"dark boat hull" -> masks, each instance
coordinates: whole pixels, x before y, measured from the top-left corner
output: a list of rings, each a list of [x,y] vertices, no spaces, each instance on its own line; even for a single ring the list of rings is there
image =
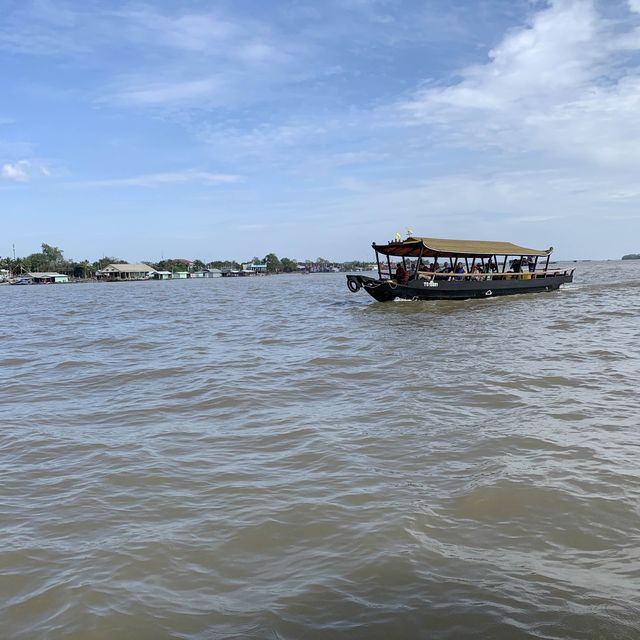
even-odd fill
[[[347,284],[352,293],[362,288],[376,300],[382,302],[393,300],[397,298],[412,300],[458,300],[546,292],[556,290],[562,285],[573,281],[573,270],[545,275],[537,275],[531,279],[515,278],[509,274],[492,276],[491,279],[481,280],[466,279],[462,280],[446,279],[431,281],[421,279],[409,281],[406,285],[398,284],[391,280],[382,280],[360,275],[347,275]]]

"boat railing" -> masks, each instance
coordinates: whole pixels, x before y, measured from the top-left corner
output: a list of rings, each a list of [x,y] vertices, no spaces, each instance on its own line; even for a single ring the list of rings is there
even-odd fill
[[[505,280],[526,280],[555,277],[564,275],[567,276],[573,274],[573,269],[559,269],[555,270],[548,270],[513,272],[503,272],[481,273],[468,272],[452,273],[419,271],[417,279],[429,281],[437,280],[444,281],[459,281],[463,280],[468,281]],[[414,275],[409,279],[416,279]]]

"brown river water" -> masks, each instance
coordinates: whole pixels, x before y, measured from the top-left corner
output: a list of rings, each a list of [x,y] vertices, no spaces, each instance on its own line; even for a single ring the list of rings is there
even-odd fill
[[[10,639],[217,639],[296,640],[301,639],[640,638],[640,262],[577,263],[575,283],[558,292],[463,302],[375,302],[364,292],[349,294],[344,274],[157,282],[0,287],[0,637]]]

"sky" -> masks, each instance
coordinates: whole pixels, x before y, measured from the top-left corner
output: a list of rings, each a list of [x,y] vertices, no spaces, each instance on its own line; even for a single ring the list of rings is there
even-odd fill
[[[93,260],[106,255],[133,261],[178,257],[203,260],[246,259],[271,253],[292,258],[372,259],[371,242],[389,241],[396,232],[433,237],[509,241],[535,248],[554,246],[556,259],[609,259],[640,251],[640,0],[194,0],[141,2],[109,0],[0,0],[0,257],[38,252],[42,241],[62,248],[67,258]]]

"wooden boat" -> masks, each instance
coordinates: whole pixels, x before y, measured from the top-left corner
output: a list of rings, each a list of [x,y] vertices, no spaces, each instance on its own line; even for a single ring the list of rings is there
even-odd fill
[[[549,269],[549,262],[553,247],[546,250],[536,250],[505,242],[439,239],[420,237],[409,237],[405,240],[393,241],[386,244],[371,244],[376,254],[378,278],[355,274],[346,275],[348,288],[354,293],[363,288],[377,301],[390,301],[397,298],[415,300],[458,299],[482,298],[557,290],[561,285],[572,282],[574,269]],[[401,259],[394,271],[390,260],[392,256]],[[381,256],[386,256],[386,274],[381,263]]]

